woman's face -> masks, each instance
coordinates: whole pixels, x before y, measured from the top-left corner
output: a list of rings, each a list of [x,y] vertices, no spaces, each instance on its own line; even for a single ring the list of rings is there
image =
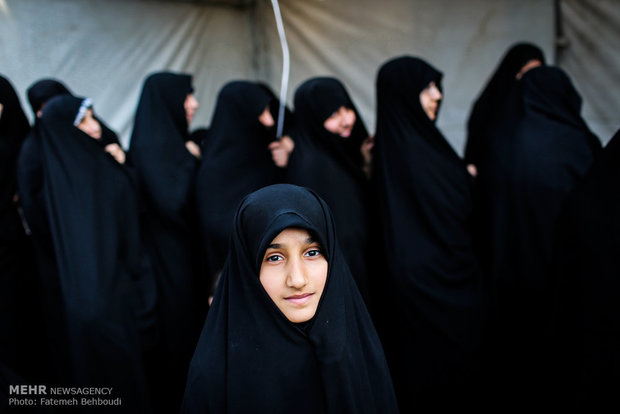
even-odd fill
[[[328,265],[318,242],[314,240],[307,230],[294,228],[289,228],[284,230],[275,237],[266,250],[260,269],[260,282],[271,299],[290,322],[297,323],[305,322],[314,317],[327,279]]]
[[[424,111],[427,115],[431,121],[435,121],[439,104],[443,96],[441,92],[436,85],[435,82],[430,82],[428,86],[420,93],[420,99],[421,105]]]
[[[100,139],[102,134],[101,125],[93,115],[93,111],[89,108],[79,124],[78,123],[77,128],[81,130],[90,136],[95,139]]]
[[[269,106],[267,106],[264,110],[259,116],[259,122],[265,126],[265,127],[269,128],[275,125],[275,122],[269,108]]]
[[[323,125],[325,129],[332,133],[336,134],[344,138],[348,138],[350,135],[354,125],[356,121],[356,117],[355,113],[352,109],[342,106],[328,118],[325,120]]]
[[[195,113],[199,106],[199,103],[192,92],[191,94],[188,94],[184,103],[184,107],[186,115],[188,126],[192,121],[194,117]]]

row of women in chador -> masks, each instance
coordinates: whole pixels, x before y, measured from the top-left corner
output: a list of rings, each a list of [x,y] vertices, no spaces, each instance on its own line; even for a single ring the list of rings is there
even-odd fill
[[[277,103],[266,85],[245,81],[230,82],[221,89],[209,130],[198,147],[187,130],[196,107],[189,75],[155,73],[146,80],[127,159],[110,132],[101,122],[94,122],[89,101],[67,95],[48,101],[34,129],[42,172],[30,197],[48,231],[48,254],[56,263],[45,295],[46,317],[58,321],[50,336],[68,360],[60,370],[68,381],[114,383],[125,398],[127,410],[173,411],[180,403],[190,356],[195,352],[183,401],[186,412],[242,412],[250,406],[265,412],[306,409],[312,412],[395,412],[390,378],[386,376],[384,351],[401,411],[481,404],[489,399],[482,387],[518,377],[501,396],[534,395],[535,388],[519,369],[528,365],[539,378],[545,368],[521,357],[522,366],[512,363],[515,351],[540,359],[529,344],[540,336],[536,324],[551,312],[539,305],[550,285],[552,230],[563,199],[591,162],[597,143],[579,116],[580,99],[563,71],[544,65],[543,55],[514,57],[516,51],[535,47],[520,45],[506,55],[515,61],[501,85],[492,80],[483,95],[496,97],[476,116],[485,128],[482,155],[465,165],[435,125],[442,94],[441,73],[423,60],[408,56],[393,59],[381,66],[377,78],[377,127],[375,148],[343,84],[332,78],[313,78],[296,89],[294,122],[286,124],[288,136],[276,141],[273,131]],[[321,289],[311,291],[286,285],[294,299],[280,298],[263,278],[263,268],[287,260],[287,252],[278,251],[288,228],[304,230],[315,243],[302,257],[326,256],[327,268]],[[312,194],[295,187],[274,187],[247,198],[234,218],[237,206],[247,194],[281,180],[312,188]],[[198,347],[193,351],[206,308],[207,291],[221,278]],[[513,317],[518,312],[509,282],[517,284],[520,297],[532,307],[523,318]],[[286,313],[290,302],[306,309],[306,301],[314,304],[302,321]],[[54,134],[75,140],[64,152],[53,146]],[[30,187],[19,188],[26,220],[33,223],[25,199]],[[382,341],[380,346],[364,307],[368,306]],[[330,235],[332,214],[342,252]],[[296,219],[279,224],[280,209]],[[505,332],[518,332],[518,351]],[[488,355],[495,370],[490,370],[480,361]],[[22,150],[20,172],[29,164]],[[532,145],[544,145],[544,150],[532,154]],[[307,397],[308,406],[288,394]],[[542,276],[535,280],[526,278],[534,271]],[[487,382],[481,379],[490,373],[497,376]],[[478,132],[470,127],[470,143]]]

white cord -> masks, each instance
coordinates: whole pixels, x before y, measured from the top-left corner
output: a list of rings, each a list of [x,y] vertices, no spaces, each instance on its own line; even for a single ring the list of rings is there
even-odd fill
[[[283,130],[285,109],[288,84],[289,80],[290,64],[290,59],[288,46],[284,29],[280,10],[278,0],[271,0],[272,5],[274,12],[283,55],[283,64],[281,86],[279,106],[279,111],[276,137],[280,140]]]

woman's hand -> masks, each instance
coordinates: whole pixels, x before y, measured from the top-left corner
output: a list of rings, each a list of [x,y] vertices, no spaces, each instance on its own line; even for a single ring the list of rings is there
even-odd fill
[[[477,167],[473,164],[468,164],[467,167],[468,172],[474,177],[478,176],[477,175]]]
[[[121,147],[117,144],[115,143],[111,143],[113,144],[109,144],[105,147],[105,151],[112,155],[116,161],[120,164],[124,164],[125,162],[126,157],[125,153]]]
[[[200,148],[194,141],[188,140],[185,144],[186,148],[192,155],[198,159],[201,159],[201,153]]]
[[[370,178],[372,171],[372,150],[374,146],[375,142],[374,136],[370,136],[363,140],[360,150],[363,157],[364,162],[363,169],[367,177]]]
[[[295,146],[294,141],[288,136],[283,136],[280,140],[274,141],[268,147],[271,151],[273,160],[276,166],[283,168],[287,166],[289,157]]]

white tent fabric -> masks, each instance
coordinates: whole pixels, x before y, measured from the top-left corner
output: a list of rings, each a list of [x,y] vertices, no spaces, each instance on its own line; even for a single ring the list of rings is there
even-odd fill
[[[561,33],[564,46],[558,50],[558,64],[568,72],[584,99],[583,113],[592,129],[605,144],[620,127],[620,2],[616,0],[562,0],[561,5]]]
[[[75,93],[93,98],[96,110],[127,143],[142,82],[150,72],[165,69],[193,73],[197,96],[201,104],[193,126],[208,125],[219,88],[228,80],[243,78],[267,81],[278,92],[281,73],[281,51],[270,1],[205,1],[194,2],[137,0],[0,0],[0,72],[12,80],[26,105],[25,92],[28,85],[42,77],[56,77],[66,82]],[[331,75],[339,78],[347,85],[370,131],[374,130],[375,104],[374,80],[379,65],[391,57],[402,54],[420,55],[444,72],[444,101],[438,123],[458,152],[462,154],[466,120],[471,104],[506,49],[516,41],[530,41],[539,45],[553,63],[554,59],[554,0],[279,0],[291,53],[291,77],[288,96],[290,105],[296,86],[311,76]],[[598,112],[599,95],[613,91],[609,84],[590,84],[587,79],[578,83],[590,105],[590,116],[605,123],[618,124],[618,117]],[[581,52],[575,46],[576,60],[581,59]],[[614,76],[617,84],[617,61]]]
[[[539,45],[549,57],[554,55],[553,1],[515,0],[412,0],[298,1],[280,1],[291,52],[291,90],[308,77],[320,75],[332,75],[341,79],[349,89],[370,131],[374,131],[375,113],[375,95],[374,84],[377,70],[382,63],[394,56],[408,54],[420,55],[444,73],[444,100],[438,120],[439,126],[458,152],[462,153],[465,135],[465,125],[470,106],[508,46],[517,41],[530,41]],[[260,68],[266,71],[259,74],[276,85],[279,65],[276,33],[272,29],[263,45],[268,62],[261,62]],[[262,26],[266,27],[272,24],[268,17],[262,17]],[[265,14],[269,13],[268,7],[259,1],[259,6]]]
[[[126,144],[131,129],[135,110],[144,78],[151,72],[165,69],[193,73],[198,98],[204,104],[197,115],[196,124],[206,124],[210,117],[213,102],[220,86],[229,78],[243,78],[251,76],[252,44],[247,10],[229,7],[203,6],[172,2],[100,0],[0,0],[4,5],[0,10],[0,72],[9,78],[18,89],[25,101],[25,90],[33,82],[42,77],[56,77],[66,82],[74,93],[93,98],[96,112],[121,134]]]

